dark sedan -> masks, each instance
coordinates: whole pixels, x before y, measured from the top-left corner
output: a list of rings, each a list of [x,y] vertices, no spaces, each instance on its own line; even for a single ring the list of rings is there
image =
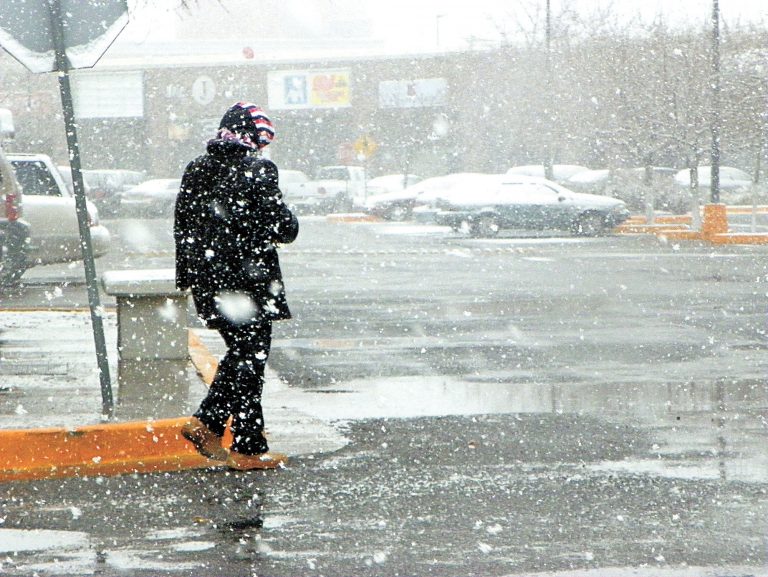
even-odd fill
[[[436,222],[460,230],[466,229],[474,236],[483,237],[494,236],[502,229],[549,230],[553,229],[566,230],[580,236],[595,236],[606,232],[625,221],[630,214],[623,201],[610,197],[577,193],[548,180],[533,177],[517,179],[509,176],[500,180],[499,184],[482,189],[443,197],[437,201]]]

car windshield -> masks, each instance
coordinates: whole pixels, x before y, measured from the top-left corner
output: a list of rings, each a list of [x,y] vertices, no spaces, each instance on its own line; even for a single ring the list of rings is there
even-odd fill
[[[23,194],[28,195],[57,196],[61,194],[59,187],[44,163],[37,161],[20,161],[12,160],[11,163],[15,170],[17,179],[22,188]]]
[[[324,168],[318,172],[317,178],[320,180],[326,179],[327,180],[344,180],[348,179],[349,172],[344,168]]]

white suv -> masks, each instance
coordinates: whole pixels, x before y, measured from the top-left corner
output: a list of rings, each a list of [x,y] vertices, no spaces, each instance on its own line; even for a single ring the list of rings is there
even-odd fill
[[[49,157],[43,154],[6,154],[7,158],[15,172],[16,178],[21,187],[23,198],[22,204],[24,219],[30,226],[29,238],[26,248],[26,268],[36,265],[78,261],[82,259],[82,255],[77,217],[74,198],[58,170]],[[110,232],[99,223],[98,212],[95,206],[89,200],[87,203],[90,229],[94,257],[102,256],[108,251],[110,243]]]

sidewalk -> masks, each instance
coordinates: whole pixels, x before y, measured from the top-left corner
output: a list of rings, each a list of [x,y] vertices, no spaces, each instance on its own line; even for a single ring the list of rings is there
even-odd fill
[[[116,314],[108,311],[103,319],[115,405],[115,419],[103,423],[101,415],[101,395],[90,316],[87,311],[0,311],[0,481],[79,475],[94,475],[175,470],[217,465],[199,456],[178,433],[179,427],[203,397],[224,347],[217,333],[202,329],[190,329],[190,355],[193,362],[167,361],[116,361]],[[310,416],[301,410],[301,396],[268,370],[264,396],[264,407],[271,448],[293,457],[336,450],[347,443],[331,424]]]

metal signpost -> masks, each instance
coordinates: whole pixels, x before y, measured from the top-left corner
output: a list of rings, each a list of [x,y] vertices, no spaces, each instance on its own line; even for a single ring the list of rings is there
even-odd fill
[[[123,29],[127,21],[127,0],[4,0],[0,16],[0,45],[33,73],[58,71],[58,76],[73,183],[80,237],[102,395],[102,413],[108,418],[113,417],[114,405],[99,293],[96,276],[83,180],[69,73],[71,69],[93,66]]]

